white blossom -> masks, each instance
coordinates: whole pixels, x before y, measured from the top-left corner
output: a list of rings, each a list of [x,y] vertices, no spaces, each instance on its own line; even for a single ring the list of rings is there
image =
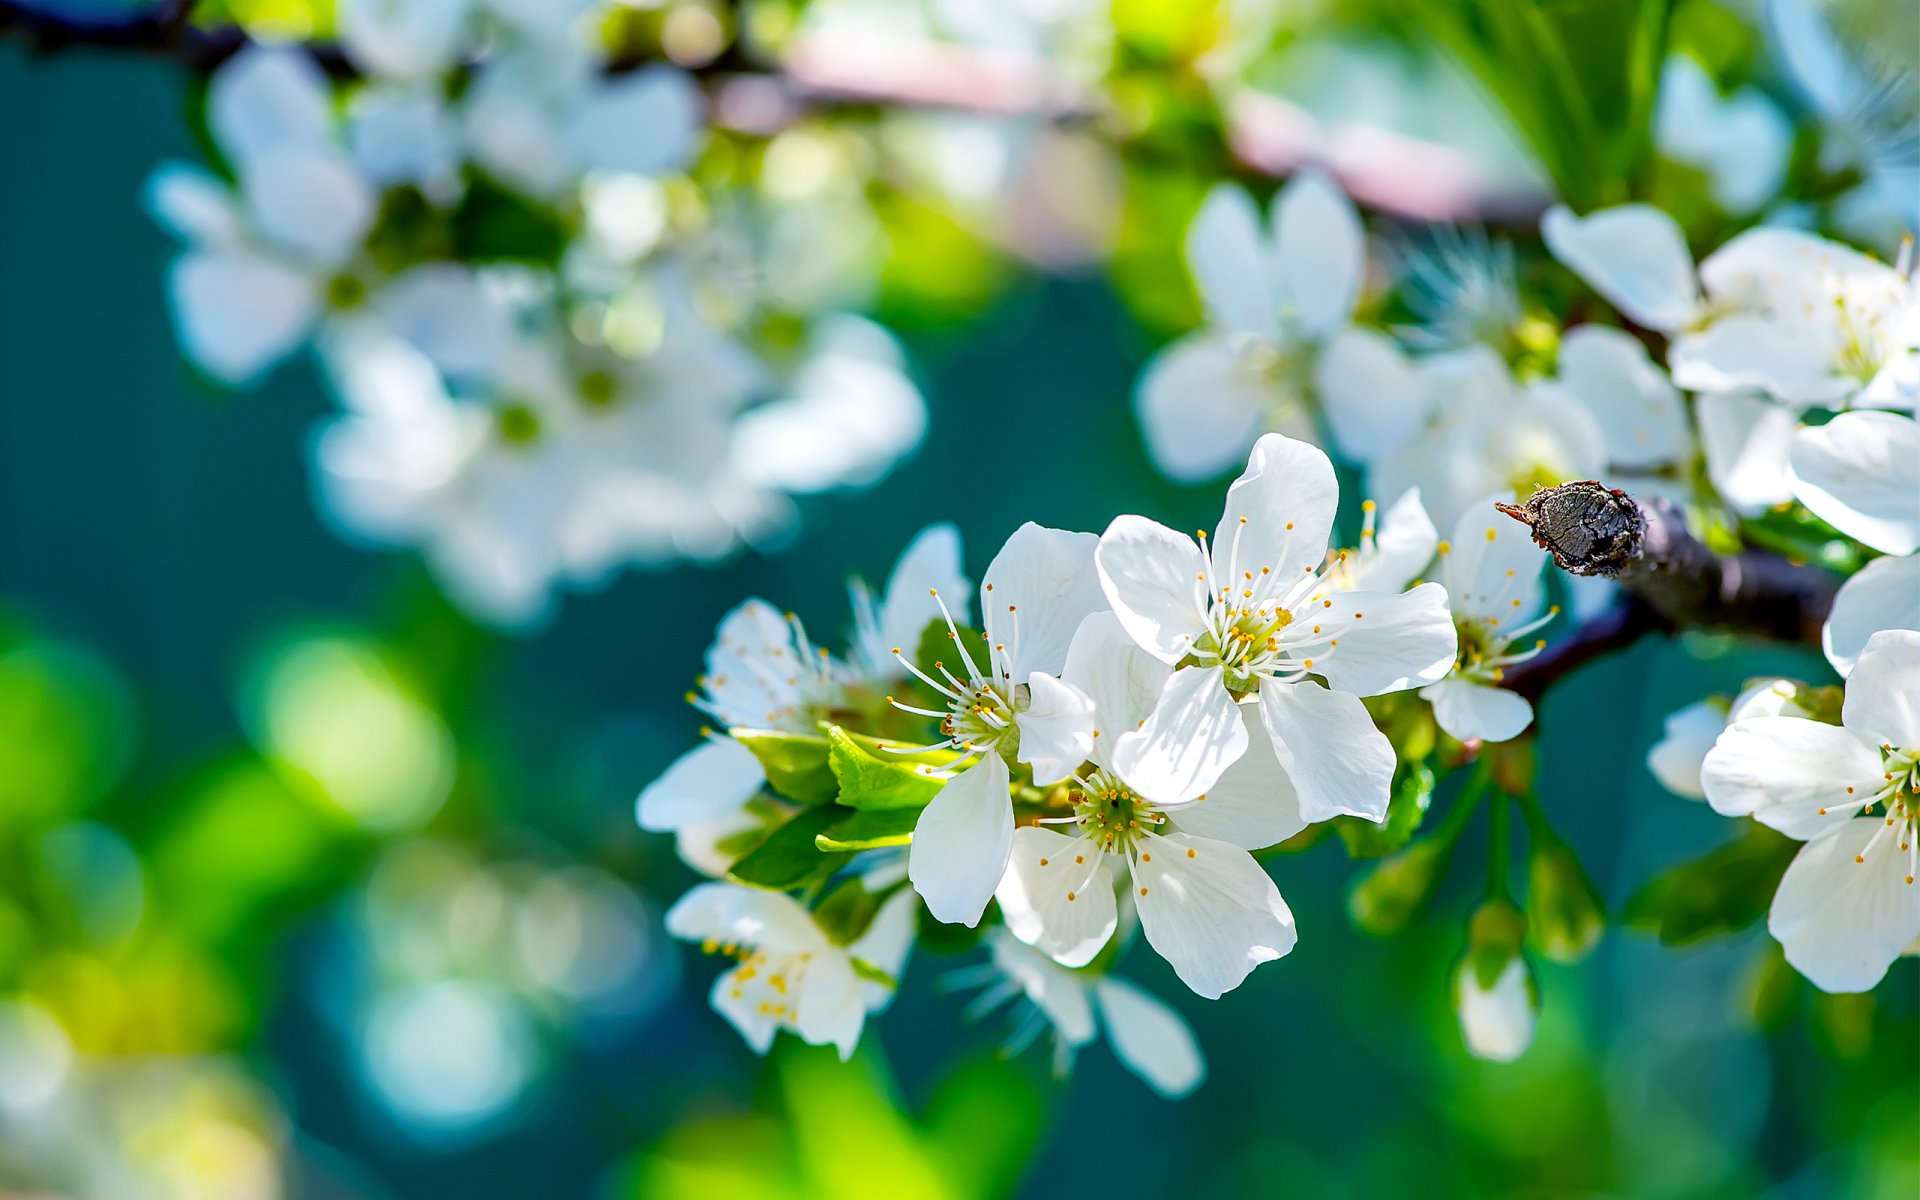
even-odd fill
[[[1655,137],[1663,156],[1700,169],[1707,177],[1716,204],[1731,214],[1752,214],[1780,195],[1793,142],[1793,127],[1777,105],[1756,87],[1746,86],[1723,98],[1710,74],[1695,59],[1682,55],[1669,56],[1663,69],[1655,116]]]
[[[1455,1001],[1463,1035],[1469,1051],[1477,1058],[1503,1063],[1517,1060],[1531,1044],[1538,1018],[1537,993],[1524,960],[1517,956],[1510,960],[1491,987],[1482,987],[1470,964],[1463,962],[1455,971]]]

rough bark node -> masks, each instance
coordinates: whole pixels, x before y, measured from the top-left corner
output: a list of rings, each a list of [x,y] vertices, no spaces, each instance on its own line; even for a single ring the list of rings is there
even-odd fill
[[[1552,552],[1556,565],[1574,575],[1597,575],[1616,579],[1665,624],[1675,628],[1721,630],[1817,646],[1838,584],[1829,573],[1764,550],[1748,549],[1732,555],[1718,555],[1689,532],[1681,511],[1663,497],[1637,498],[1593,480],[1566,483],[1538,491],[1522,505],[1498,504],[1499,510],[1528,526],[1537,545]]]

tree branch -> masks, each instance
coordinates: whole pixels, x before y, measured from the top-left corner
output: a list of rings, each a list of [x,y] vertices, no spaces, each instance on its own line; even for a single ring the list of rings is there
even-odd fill
[[[1099,98],[1070,83],[1046,59],[960,44],[889,36],[805,33],[793,38],[773,64],[750,61],[737,40],[711,61],[680,65],[707,86],[716,122],[739,131],[763,135],[778,132],[812,110],[889,105],[1032,118],[1094,130],[1129,152],[1153,157],[1154,147],[1119,134]],[[1227,143],[1220,148],[1221,172],[1252,179],[1282,178],[1308,163],[1322,164],[1359,203],[1392,216],[1415,221],[1466,221],[1531,226],[1548,200],[1539,192],[1505,189],[1488,181],[1471,158],[1458,150],[1355,121],[1329,126],[1281,98],[1241,88],[1222,97]],[[192,0],[166,0],[131,16],[84,16],[35,7],[29,0],[0,0],[0,37],[13,36],[42,54],[87,46],[169,58],[196,72],[209,73],[248,44],[240,27],[200,28],[187,21]],[[312,41],[303,47],[331,77],[357,79],[356,65],[335,45]],[[626,59],[608,65],[611,71],[630,69],[638,63]]]
[[[1828,572],[1755,548],[1732,555],[1718,555],[1690,533],[1679,510],[1662,496],[1641,500],[1590,479],[1539,490],[1522,505],[1498,504],[1499,510],[1529,526],[1536,544],[1552,552],[1556,565],[1572,574],[1615,578],[1663,623],[1674,628],[1721,630],[1776,640],[1817,645],[1838,584]]]

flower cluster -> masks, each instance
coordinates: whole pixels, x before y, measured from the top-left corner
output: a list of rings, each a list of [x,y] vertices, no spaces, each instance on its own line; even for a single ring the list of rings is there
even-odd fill
[[[362,78],[336,86],[299,50],[248,47],[214,72],[206,93],[207,122],[219,170],[166,163],[150,179],[147,207],[184,245],[168,287],[184,353],[215,381],[246,387],[305,345],[316,347],[343,412],[323,423],[313,443],[317,501],[343,535],[361,542],[418,549],[460,607],[493,625],[528,626],[550,613],[557,588],[594,586],[625,566],[712,560],[784,533],[797,517],[793,496],[871,483],[920,442],[927,417],[893,337],[868,321],[836,313],[781,312],[731,260],[750,229],[689,176],[705,139],[703,94],[687,74],[662,65],[612,75],[590,36],[599,8],[452,3],[417,6],[364,2],[342,7],[342,48]]]

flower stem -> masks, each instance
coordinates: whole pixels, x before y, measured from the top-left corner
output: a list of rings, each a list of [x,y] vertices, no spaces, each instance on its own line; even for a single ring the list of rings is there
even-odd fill
[[[1511,806],[1505,793],[1498,793],[1490,810],[1487,894],[1490,899],[1505,899],[1509,897],[1508,878]]]

